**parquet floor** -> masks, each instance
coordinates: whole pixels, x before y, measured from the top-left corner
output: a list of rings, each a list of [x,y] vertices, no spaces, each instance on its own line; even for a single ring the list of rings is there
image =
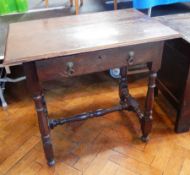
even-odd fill
[[[52,137],[56,161],[56,166],[51,168],[48,167],[44,158],[38,127],[36,115],[33,107],[33,103],[24,86],[24,82],[11,88],[7,97],[9,102],[9,108],[5,111],[0,108],[0,174],[13,175],[74,175],[163,175],[190,175],[190,134],[186,133],[177,135],[173,131],[174,110],[161,96],[155,101],[153,114],[154,116],[153,129],[149,143],[143,143],[138,139],[141,134],[138,121],[135,115],[130,112],[117,112],[107,115],[102,118],[86,120],[86,121],[69,124],[55,128],[52,132]],[[55,81],[44,83],[45,92],[49,110],[50,117],[61,117],[92,110],[103,107],[108,107],[118,103],[118,89],[117,82],[104,73],[85,76],[68,80]],[[146,79],[134,81],[130,83],[131,94],[135,96],[140,102],[142,107],[146,92]]]

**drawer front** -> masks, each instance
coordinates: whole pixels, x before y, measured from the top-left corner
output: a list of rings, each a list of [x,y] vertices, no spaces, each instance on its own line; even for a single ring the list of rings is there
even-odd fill
[[[76,55],[60,57],[37,61],[36,64],[38,75],[40,80],[49,80],[58,78],[63,77],[68,77],[91,73],[104,71],[113,68],[138,64],[142,63],[153,62],[159,69],[162,53],[162,48],[163,42],[157,42],[155,43],[151,43],[124,47],[104,50],[85,53],[77,54]]]

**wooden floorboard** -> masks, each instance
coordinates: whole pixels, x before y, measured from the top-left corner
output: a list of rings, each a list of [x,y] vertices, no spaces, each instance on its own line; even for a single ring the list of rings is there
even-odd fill
[[[9,104],[7,110],[0,109],[0,174],[15,175],[74,175],[173,175],[190,175],[190,133],[179,134],[175,134],[173,130],[174,126],[175,112],[171,105],[165,100],[161,94],[155,101],[153,114],[154,118],[153,125],[153,129],[150,141],[146,144],[141,142],[139,138],[141,133],[138,121],[134,113],[128,112],[117,112],[107,115],[102,118],[91,119],[81,122],[76,122],[55,128],[51,133],[55,153],[56,163],[55,167],[48,168],[43,152],[36,115],[33,107],[33,103],[29,95],[24,82],[18,84],[13,88],[9,88],[7,97]],[[50,117],[57,117],[68,116],[86,111],[96,110],[96,108],[109,107],[118,103],[118,82],[109,77],[107,73],[97,73],[99,74],[90,75],[64,80],[47,82],[43,84],[48,105]],[[139,101],[142,108],[145,97],[147,81],[144,77],[143,79],[136,79],[130,82],[130,91]]]

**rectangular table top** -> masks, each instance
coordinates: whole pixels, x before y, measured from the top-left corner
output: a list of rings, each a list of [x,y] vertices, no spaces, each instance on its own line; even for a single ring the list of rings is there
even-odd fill
[[[177,31],[182,35],[183,39],[190,43],[190,13],[185,13],[181,14],[168,15],[164,16],[158,17],[155,18],[164,24],[172,28]]]
[[[10,24],[6,47],[4,64],[8,64],[8,65],[39,60],[61,56],[70,55],[87,52],[100,50],[144,43],[166,40],[180,37],[179,33],[155,20],[146,16],[142,13],[133,9],[102,12],[72,16],[54,18],[37,20]]]

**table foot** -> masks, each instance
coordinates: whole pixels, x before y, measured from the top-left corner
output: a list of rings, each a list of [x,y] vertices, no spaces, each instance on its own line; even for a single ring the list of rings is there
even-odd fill
[[[52,161],[48,161],[48,166],[50,166],[50,167],[55,165],[56,161],[55,163],[55,160],[50,160]]]
[[[141,126],[142,134],[143,134],[141,138],[141,139],[143,142],[147,142],[148,140],[149,133],[151,132],[152,126],[152,119],[149,118],[145,116],[141,119]]]
[[[149,140],[149,136],[141,136],[141,138],[142,142],[143,142],[147,143]]]
[[[51,139],[49,134],[47,135],[43,135],[43,133],[41,133],[42,137],[42,141],[45,155],[46,159],[47,159],[48,165],[53,163],[54,159],[53,147],[52,144]],[[50,133],[50,128],[49,131]]]

